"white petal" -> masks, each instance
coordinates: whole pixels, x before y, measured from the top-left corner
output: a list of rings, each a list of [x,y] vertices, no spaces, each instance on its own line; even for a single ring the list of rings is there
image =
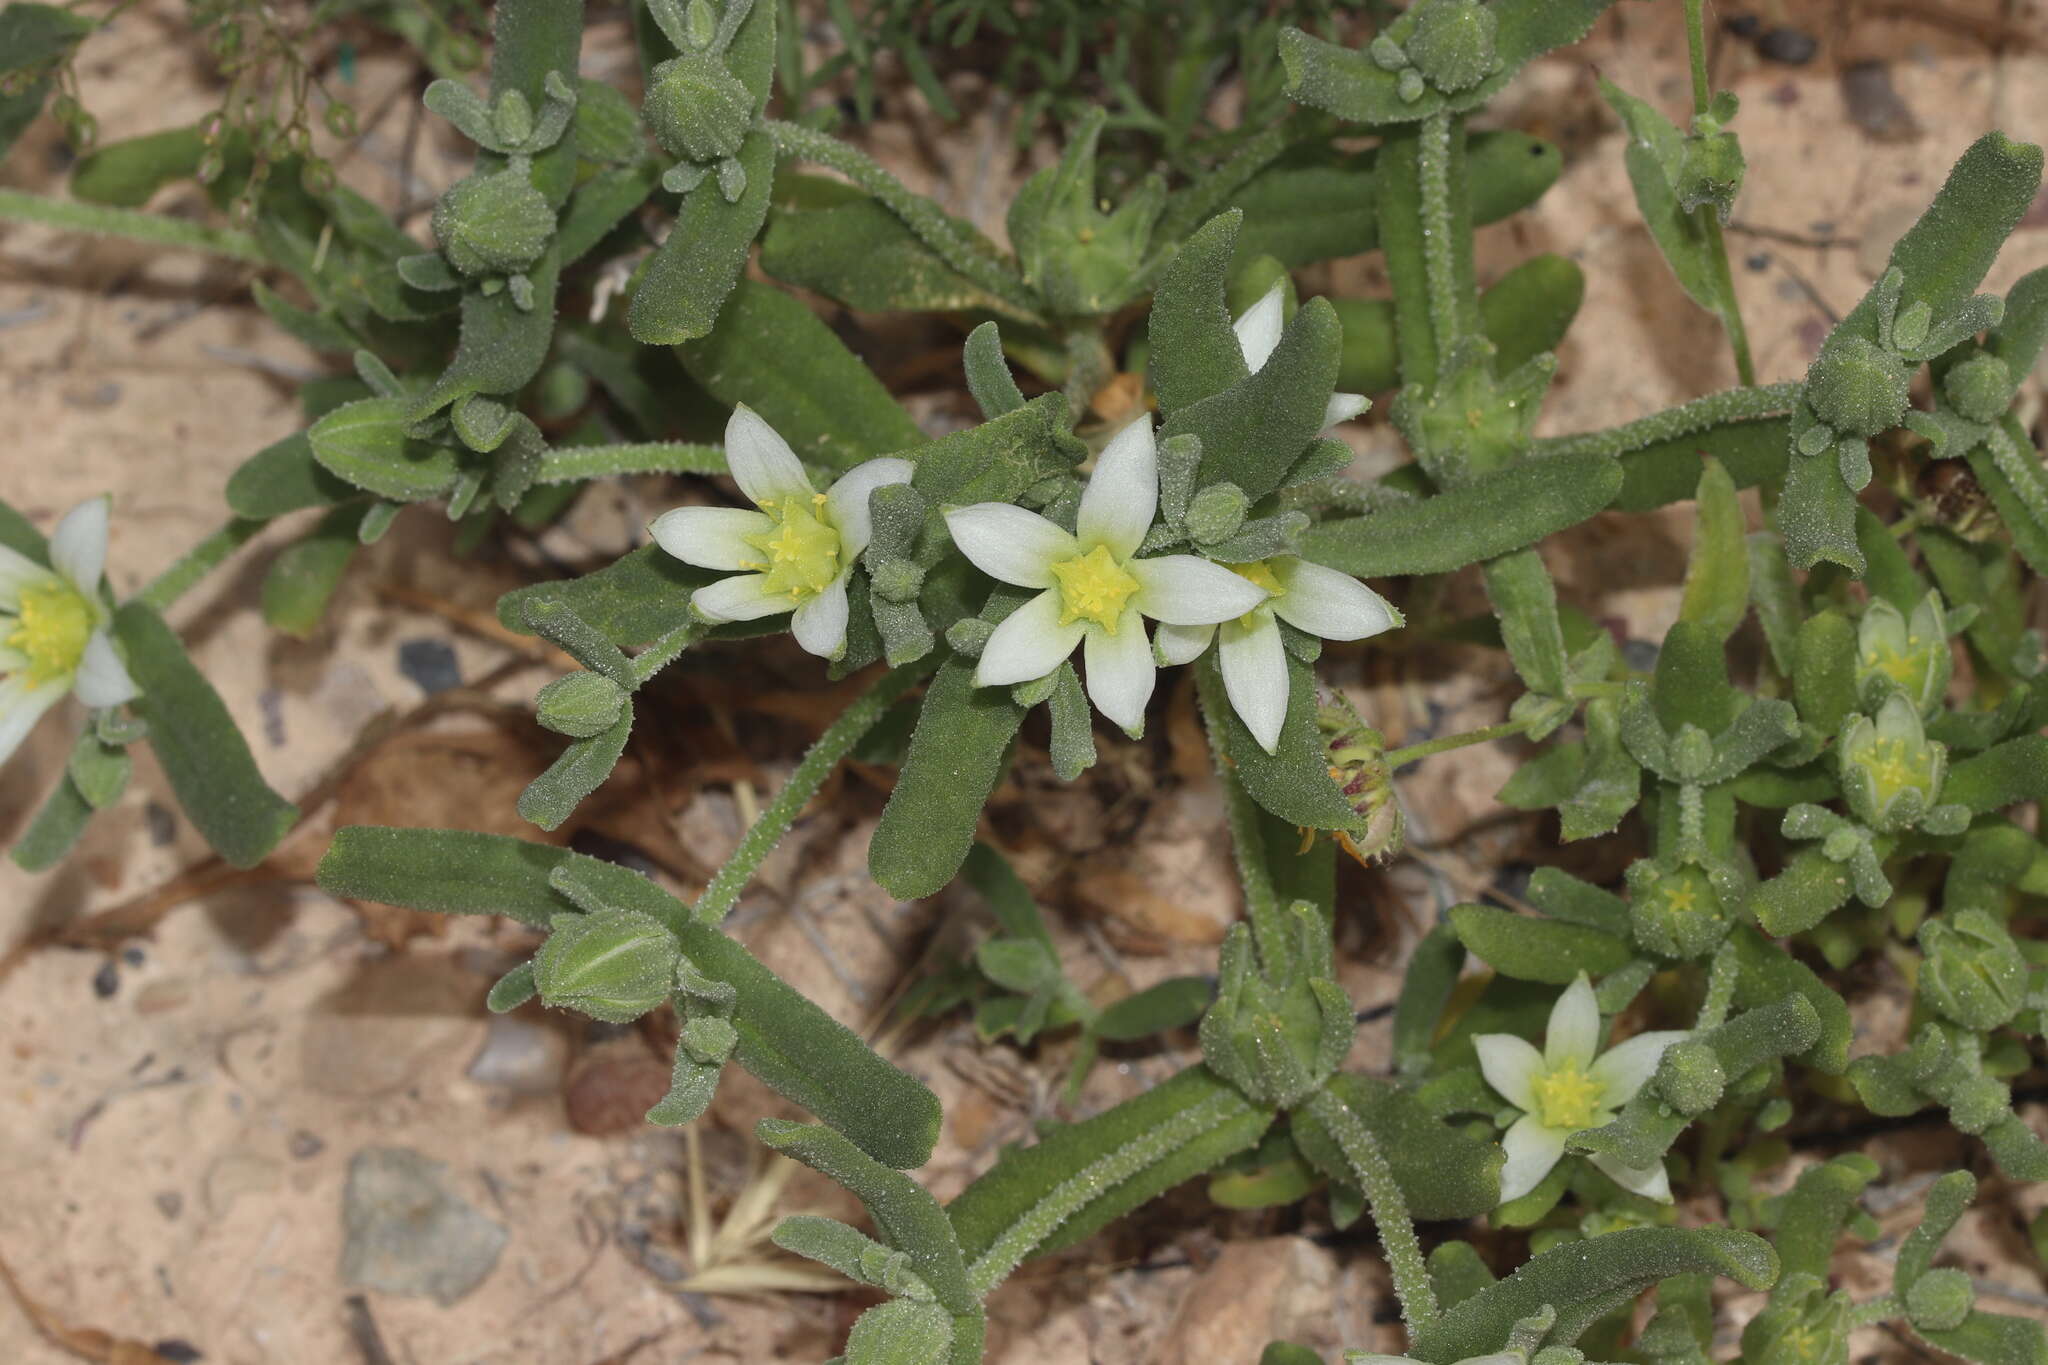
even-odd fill
[[[43,714],[65,694],[63,682],[53,680],[33,687],[25,677],[17,675],[0,680],[0,763],[5,763]]]
[[[743,404],[736,407],[726,428],[726,457],[732,476],[749,499],[761,506],[792,496],[809,497],[814,492],[796,455],[785,440],[753,410]]]
[[[847,589],[848,571],[842,571],[825,589],[796,608],[792,616],[791,631],[800,646],[814,655],[830,660],[838,658],[844,653],[849,616]]]
[[[983,648],[974,679],[981,686],[1008,685],[1044,677],[1071,655],[1085,632],[1080,621],[1061,625],[1062,603],[1057,589],[1048,589],[1024,604],[998,624]]]
[[[1274,612],[1291,624],[1319,638],[1329,640],[1357,640],[1376,635],[1403,623],[1401,614],[1380,595],[1356,579],[1337,570],[1298,559],[1283,559],[1272,565],[1283,590],[1273,601]]]
[[[871,538],[869,498],[874,489],[887,485],[910,483],[915,467],[910,461],[892,458],[868,460],[849,471],[833,484],[827,494],[829,510],[841,537],[843,563],[850,564],[864,552]]]
[[[18,611],[22,589],[30,585],[54,577],[49,569],[7,546],[0,545],[0,612],[13,613]]]
[[[1287,713],[1289,698],[1289,677],[1285,650],[1277,625],[1264,613],[1259,613],[1250,627],[1233,620],[1220,625],[1219,663],[1229,701],[1259,744],[1268,754],[1274,753]]]
[[[731,571],[762,568],[765,552],[743,540],[745,536],[771,532],[776,524],[767,514],[751,509],[698,506],[675,508],[658,516],[648,528],[653,539],[667,553],[685,563],[709,569]]]
[[[1162,666],[1176,666],[1188,663],[1199,657],[1207,648],[1215,634],[1215,627],[1211,625],[1184,626],[1163,624],[1153,633],[1154,659]]]
[[[1606,1108],[1617,1108],[1635,1095],[1654,1073],[1665,1048],[1687,1036],[1683,1029],[1640,1034],[1611,1048],[1600,1056],[1589,1069],[1589,1076],[1604,1087],[1600,1105]]]
[[[1074,537],[1040,514],[1007,504],[988,502],[948,510],[944,513],[948,530],[956,546],[978,568],[990,576],[1017,586],[1044,589],[1055,583],[1050,565],[1080,553]]]
[[[1087,692],[1098,711],[1135,738],[1142,733],[1145,709],[1154,688],[1156,671],[1140,613],[1133,607],[1125,608],[1114,635],[1098,626],[1087,629],[1084,646]]]
[[[87,596],[95,598],[103,574],[108,540],[110,497],[102,496],[78,504],[60,522],[49,541],[52,566]]]
[[[1595,996],[1585,973],[1581,972],[1559,997],[1550,1014],[1543,1053],[1546,1062],[1553,1070],[1570,1064],[1582,1071],[1590,1070],[1598,1043],[1600,1020]]]
[[[1220,564],[1191,555],[1169,555],[1130,561],[1125,567],[1141,586],[1130,602],[1145,616],[1176,625],[1204,625],[1233,619],[1252,610],[1269,597],[1265,589]]]
[[[1346,392],[1336,392],[1327,400],[1322,431],[1327,432],[1332,428],[1357,417],[1369,408],[1371,402],[1365,395]]]
[[[81,702],[89,707],[100,708],[119,705],[139,695],[139,691],[117,653],[104,629],[96,629],[89,635],[72,687]]]
[[[1244,360],[1249,370],[1256,372],[1262,368],[1280,341],[1284,326],[1284,281],[1278,282],[1234,323],[1234,329]]]
[[[1545,1070],[1542,1056],[1533,1045],[1516,1035],[1504,1034],[1476,1035],[1473,1041],[1484,1078],[1491,1087],[1511,1104],[1528,1113],[1538,1108],[1534,1091],[1534,1082]]]
[[[1661,1161],[1648,1168],[1627,1167],[1607,1154],[1591,1155],[1592,1164],[1616,1183],[1632,1193],[1663,1203],[1673,1202],[1668,1173]]]
[[[713,623],[726,623],[757,619],[792,610],[792,603],[787,593],[768,590],[766,575],[748,574],[720,580],[697,590],[690,601],[698,613]]]
[[[1077,536],[1084,549],[1106,544],[1118,560],[1128,559],[1136,550],[1153,523],[1158,497],[1157,457],[1150,414],[1145,414],[1123,428],[1097,457],[1095,468],[1081,497],[1077,513]]]
[[[1563,1132],[1543,1125],[1534,1115],[1525,1115],[1511,1126],[1503,1136],[1502,1145],[1506,1152],[1506,1161],[1501,1172],[1501,1201],[1505,1203],[1526,1195],[1538,1186],[1563,1156],[1566,1136]]]

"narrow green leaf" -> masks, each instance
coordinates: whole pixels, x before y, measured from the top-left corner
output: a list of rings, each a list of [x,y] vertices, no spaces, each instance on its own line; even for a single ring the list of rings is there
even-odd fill
[[[360,543],[359,536],[366,506],[356,505],[332,508],[307,535],[281,551],[266,574],[260,595],[264,620],[273,627],[302,639],[309,637],[322,620],[327,606]]]
[[[1697,624],[1724,641],[1733,634],[1747,616],[1749,604],[1749,566],[1744,517],[1732,479],[1718,462],[1708,459],[1697,492],[1697,516],[1694,527],[1694,543],[1683,588],[1680,618]]]
[[[1328,300],[1314,298],[1297,311],[1267,363],[1258,372],[1189,404],[1162,408],[1167,415],[1158,437],[1163,441],[1185,433],[1200,437],[1203,446],[1197,486],[1225,480],[1236,484],[1255,500],[1276,488],[1323,425],[1327,401],[1334,388],[1342,338],[1342,328]],[[1154,356],[1160,359],[1167,343],[1155,334],[1161,318],[1154,306]]]
[[[1358,815],[1329,776],[1328,757],[1316,724],[1315,680],[1313,666],[1290,655],[1287,660],[1289,693],[1287,714],[1273,754],[1266,753],[1226,702],[1217,655],[1212,649],[1196,663],[1198,684],[1206,697],[1217,698],[1219,705],[1204,705],[1238,778],[1258,806],[1290,823],[1312,829],[1349,831],[1362,825]]]
[[[321,888],[337,896],[447,914],[503,915],[537,928],[548,928],[554,915],[576,913],[576,907],[549,884],[553,869],[584,858],[565,849],[506,836],[455,830],[348,826],[337,831],[315,874]]]
[[[499,599],[497,613],[500,623],[523,634],[533,633],[525,614],[529,603],[556,598],[581,620],[594,627],[615,644],[628,647],[645,644],[691,623],[690,594],[723,575],[684,564],[651,543],[634,550],[601,569],[574,579],[537,584],[511,591]]]
[[[710,335],[744,268],[751,245],[765,221],[772,192],[775,155],[774,142],[765,132],[749,132],[737,156],[747,180],[739,201],[729,203],[710,180],[688,193],[671,231],[643,273],[629,310],[629,327],[634,338],[647,345],[676,345]]]
[[[1233,329],[1225,291],[1242,214],[1232,210],[1209,220],[1184,243],[1162,275],[1153,300],[1149,324],[1151,382],[1164,412],[1171,414],[1220,393],[1245,379],[1249,373]]]
[[[1497,1144],[1467,1135],[1436,1120],[1412,1094],[1362,1074],[1339,1073],[1327,1083],[1329,1093],[1360,1120],[1380,1144],[1412,1217],[1425,1220],[1469,1218],[1488,1212],[1500,1202],[1500,1171],[1506,1155]],[[1292,1131],[1302,1153],[1326,1175],[1349,1183],[1351,1169],[1336,1138],[1308,1106],[1291,1113]]]
[[[12,858],[25,872],[35,873],[49,869],[61,861],[75,845],[95,811],[67,773],[59,780],[35,818],[11,851]]]
[[[1104,1008],[1092,1027],[1098,1037],[1111,1041],[1133,1041],[1193,1025],[1214,998],[1214,988],[1210,978],[1189,976],[1170,978],[1121,999]]]
[[[2048,799],[2048,736],[2032,734],[2010,740],[1957,763],[1950,769],[1939,800],[1962,804],[1974,814],[1984,814],[2023,802]]]
[[[1561,696],[1565,690],[1567,658],[1558,614],[1555,585],[1545,564],[1535,549],[1525,548],[1486,562],[1485,571],[1487,588],[1500,623],[1502,636],[1518,673],[1531,690],[1549,696]]]
[[[1600,929],[1561,921],[1525,916],[1493,907],[1470,904],[1451,907],[1450,922],[1468,951],[1511,977],[1566,986],[1581,972],[1596,977],[1620,969],[1634,956],[1627,940]]]
[[[165,184],[195,175],[206,147],[199,126],[164,130],[97,146],[73,167],[69,187],[74,197],[85,202],[139,209]]]
[[[1001,775],[1008,749],[1026,713],[1005,688],[977,688],[973,682],[973,661],[957,658],[947,661],[930,684],[901,774],[870,843],[870,875],[894,896],[907,900],[934,894],[951,879],[969,852],[982,808]]]
[[[576,807],[608,779],[622,755],[633,725],[633,708],[630,702],[621,709],[618,719],[601,734],[572,741],[553,763],[524,789],[517,804],[520,816],[546,830],[556,830],[574,811]]]

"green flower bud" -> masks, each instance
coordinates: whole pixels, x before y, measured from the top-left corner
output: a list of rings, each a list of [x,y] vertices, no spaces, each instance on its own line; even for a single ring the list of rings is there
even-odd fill
[[[897,557],[869,567],[873,592],[885,600],[898,603],[914,603],[921,593],[925,577],[925,570],[913,561]]]
[[[1873,598],[1858,624],[1858,691],[1867,706],[1881,706],[1884,697],[1895,690],[1904,694],[1924,718],[1941,708],[1954,671],[1945,614],[1939,594],[1931,590],[1907,618],[1887,600]]]
[[[1234,483],[1222,482],[1207,486],[1196,493],[1189,505],[1185,520],[1190,535],[1197,544],[1213,544],[1234,535],[1242,525],[1250,504],[1245,492]]]
[[[574,738],[586,738],[605,732],[617,722],[627,701],[626,690],[611,678],[593,672],[577,672],[555,679],[542,688],[538,696],[537,719],[545,729]]]
[[[1475,0],[1427,0],[1415,10],[1415,26],[1403,45],[1407,55],[1428,83],[1444,94],[1456,94],[1477,85],[1500,67],[1496,44],[1497,20],[1490,7]]]
[[[1998,357],[1986,352],[1979,351],[1949,368],[1943,379],[1943,392],[1951,406],[1961,415],[1974,421],[1986,423],[1995,421],[2006,412],[2015,394],[2015,385],[2009,367]]]
[[[1990,1077],[1979,1074],[1965,1077],[1951,1085],[1941,1100],[1947,1105],[1951,1122],[1959,1131],[1973,1135],[1982,1133],[1994,1123],[2011,1115],[2011,1094],[2009,1086]]]
[[[1133,297],[1167,193],[1164,179],[1155,173],[1142,180],[1119,206],[1098,197],[1096,152],[1103,120],[1091,115],[1071,141],[1059,164],[1036,173],[1013,202],[1008,227],[1026,280],[1034,286],[1056,314],[1087,315],[1112,311]]]
[[[1689,1117],[1705,1113],[1719,1103],[1726,1088],[1727,1078],[1719,1057],[1711,1046],[1697,1039],[1685,1039],[1667,1048],[1660,1059],[1656,1077],[1659,1093],[1679,1112]]]
[[[1915,1279],[1905,1294],[1906,1316],[1917,1329],[1929,1331],[1947,1331],[1961,1326],[1974,1305],[1974,1292],[1967,1275],[1959,1269],[1944,1267],[1927,1270]]]
[[[2011,936],[1992,914],[1980,909],[1966,909],[1944,918],[1929,920],[1920,927],[1918,939],[1926,955],[1919,977],[1919,993],[1928,1005],[1947,1018],[1977,1032],[2006,1025],[2019,1011],[2027,991],[2028,965]]]
[[[432,230],[448,263],[462,274],[470,277],[503,275],[524,270],[538,260],[556,228],[556,214],[544,196],[532,187],[526,168],[513,166],[494,173],[466,178],[447,189],[437,203],[432,216]]]
[[[992,624],[978,617],[964,617],[947,628],[945,635],[948,644],[956,653],[968,658],[979,658],[983,648],[995,629]]]
[[[1632,865],[1629,872],[1631,929],[1637,944],[1646,951],[1674,959],[1696,959],[1711,953],[1728,934],[1732,920],[1725,903],[1704,869],[1688,864],[1665,868],[1648,859]]]
[[[1697,131],[1686,140],[1674,190],[1682,208],[1689,213],[1703,203],[1711,203],[1722,221],[1727,222],[1746,170],[1745,157],[1735,135],[1717,130]]]
[[[1912,366],[1866,338],[1852,337],[1824,350],[1809,376],[1806,393],[1815,413],[1834,430],[1868,439],[1899,426],[1907,410]]]
[[[1711,737],[1700,727],[1689,722],[1681,724],[1672,741],[1671,758],[1673,769],[1683,781],[1696,781],[1709,770],[1713,763],[1714,755]]]
[[[728,1019],[715,1015],[695,1015],[685,1022],[680,1032],[679,1044],[695,1061],[705,1065],[722,1065],[731,1055],[737,1044],[737,1029]]]
[[[727,69],[721,60],[707,52],[687,52],[657,66],[642,111],[659,144],[672,155],[690,162],[704,162],[736,155],[753,118],[753,99],[744,84]]]
[[[1199,1039],[1209,1065],[1255,1101],[1284,1109],[1302,1101],[1337,1069],[1348,1051],[1357,1026],[1351,1004],[1335,982],[1330,933],[1317,909],[1299,900],[1286,909],[1270,908],[1254,913],[1257,930],[1245,923],[1234,925],[1221,950],[1218,996],[1199,1024]]]
[[[1329,774],[1364,825],[1361,831],[1338,831],[1338,844],[1363,865],[1370,866],[1400,850],[1404,835],[1404,818],[1394,794],[1385,756],[1385,742],[1382,733],[1362,723],[1348,705],[1338,703],[1318,707],[1317,726],[1328,756]]]
[[[1840,779],[1852,812],[1868,826],[1881,832],[1897,832],[1910,828],[1937,803],[1946,772],[1947,746],[1926,739],[1919,711],[1903,694],[1894,693],[1882,706],[1875,721],[1859,714],[1846,725],[1838,745]]]
[[[650,916],[632,910],[607,910],[586,916],[556,916],[553,931],[535,958],[535,980],[542,998],[550,1006],[573,1009],[605,1022],[626,1023],[639,1018],[667,1000],[674,986],[681,948],[666,927]]]
[[[1781,1279],[1765,1308],[1742,1330],[1742,1358],[1753,1365],[1847,1365],[1849,1354],[1851,1301],[1845,1293],[1829,1294],[1817,1276],[1795,1272]]]

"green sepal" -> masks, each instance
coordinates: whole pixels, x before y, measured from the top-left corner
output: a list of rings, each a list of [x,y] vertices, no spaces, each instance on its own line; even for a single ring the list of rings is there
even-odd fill
[[[1634,956],[1627,940],[1604,930],[1567,922],[1525,916],[1490,906],[1467,904],[1452,907],[1448,912],[1451,925],[1468,951],[1509,977],[1566,986],[1582,972],[1595,977],[1620,969]]]
[[[1093,732],[1093,718],[1090,705],[1070,660],[1060,665],[1048,704],[1051,730],[1050,755],[1055,773],[1062,781],[1073,781],[1095,763],[1097,755]]]
[[[252,867],[263,859],[297,820],[299,811],[264,782],[247,744],[217,692],[193,664],[176,635],[150,606],[133,600],[115,612],[111,630],[124,649],[128,670],[141,694],[131,707],[150,727],[152,747],[187,816],[212,847],[235,867]]]
[[[646,345],[676,345],[710,335],[745,266],[750,247],[766,219],[773,186],[775,155],[774,140],[764,131],[749,132],[736,155],[747,181],[737,201],[732,202],[706,184],[687,194],[670,233],[642,274],[627,315],[632,337]]]
[[[66,770],[70,783],[94,811],[105,809],[120,797],[126,788],[132,772],[133,762],[125,747],[108,745],[89,727],[80,734],[68,758]]]
[[[1069,473],[1084,449],[1066,429],[1066,398],[1049,392],[997,418],[951,434],[907,452],[916,465],[911,484],[934,508],[988,501],[1010,503],[1046,479]]]
[[[486,998],[486,1007],[493,1013],[506,1013],[516,1009],[538,995],[534,961],[528,960],[508,970],[490,989]]]

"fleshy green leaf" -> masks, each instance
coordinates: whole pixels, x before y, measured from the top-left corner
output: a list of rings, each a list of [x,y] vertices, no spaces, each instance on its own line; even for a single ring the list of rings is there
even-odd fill
[[[776,147],[767,133],[754,130],[743,141],[737,159],[747,179],[738,201],[729,203],[709,180],[687,194],[672,229],[643,274],[629,311],[629,327],[635,339],[649,345],[676,345],[710,335],[744,268],[751,245],[765,221],[772,193]]]
[[[320,418],[305,434],[315,459],[330,474],[358,488],[397,502],[419,501],[442,495],[454,487],[459,471],[455,450],[409,437],[406,431],[413,421],[413,403],[409,399],[376,397],[345,404]]]
[[[1693,549],[1684,585],[1680,613],[1681,619],[1694,622],[1725,641],[1747,617],[1749,602],[1749,565],[1743,514],[1732,479],[1718,462],[1708,459],[1699,483]]]
[[[1511,977],[1560,985],[1568,984],[1581,972],[1597,977],[1619,969],[1634,956],[1627,940],[1600,929],[1560,921],[1520,915],[1507,910],[1474,904],[1451,907],[1450,922],[1468,951]]]
[[[1005,688],[977,688],[973,682],[973,661],[954,658],[942,667],[928,688],[903,769],[870,844],[870,875],[893,895],[906,900],[934,894],[951,879],[967,855],[985,803],[1001,775],[1007,751],[1026,713]]]

